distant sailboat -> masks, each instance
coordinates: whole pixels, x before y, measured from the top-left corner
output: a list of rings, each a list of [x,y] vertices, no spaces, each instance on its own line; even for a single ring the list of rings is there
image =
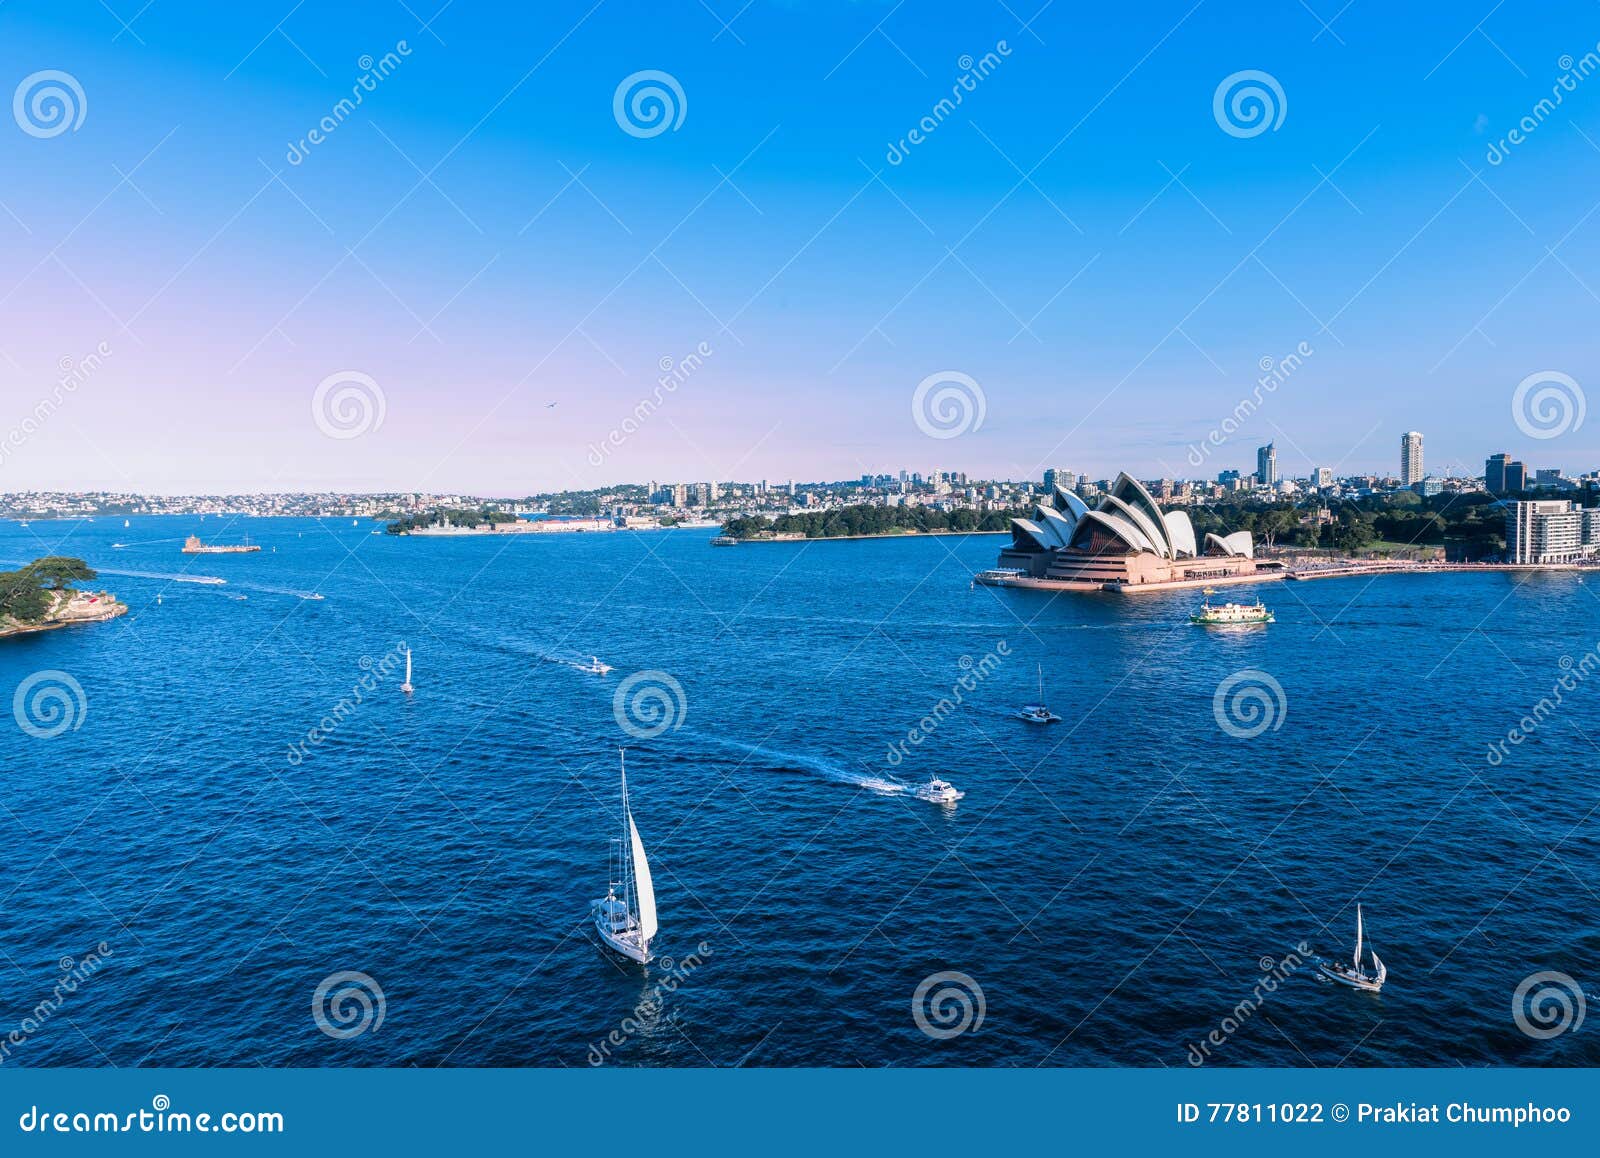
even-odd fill
[[[406,672],[405,679],[400,689],[403,693],[410,694],[414,692],[414,687],[412,681],[412,657],[411,650],[408,646],[406,649]]]
[[[1044,701],[1042,674],[1042,663],[1038,667],[1039,685],[1039,702],[1025,707],[1015,713],[1018,718],[1030,723],[1039,724],[1059,723],[1060,717],[1049,710]]]
[[[130,526],[130,521],[125,518],[124,523],[124,527],[127,528]]]
[[[653,882],[646,854],[629,806],[624,754],[619,750],[621,775],[624,833],[618,845],[616,866],[621,871],[609,881],[607,897],[594,903],[595,926],[602,941],[612,950],[640,964],[647,964],[652,960],[649,945],[658,928]]]
[[[1362,969],[1363,931],[1362,909],[1358,902],[1356,938],[1353,958],[1350,966],[1324,961],[1319,964],[1319,971],[1329,979],[1364,991],[1379,992],[1387,979],[1387,968],[1375,952],[1368,948],[1374,971],[1368,972]]]

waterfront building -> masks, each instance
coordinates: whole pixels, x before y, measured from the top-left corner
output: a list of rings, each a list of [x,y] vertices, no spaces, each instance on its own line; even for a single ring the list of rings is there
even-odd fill
[[[1594,555],[1600,543],[1600,511],[1583,510],[1568,500],[1518,501],[1507,505],[1506,527],[1507,561],[1516,564],[1554,564],[1571,563]]]
[[[1256,480],[1261,486],[1271,489],[1278,480],[1276,453],[1274,444],[1270,443],[1257,449],[1257,461]]]
[[[1409,487],[1423,481],[1423,434],[1412,431],[1403,433],[1401,443],[1401,458],[1400,481],[1402,486]]]
[[[1256,574],[1253,543],[1247,530],[1223,536],[1208,532],[1200,543],[1188,515],[1181,510],[1162,511],[1146,487],[1123,472],[1100,496],[1092,508],[1074,493],[1058,487],[1052,498],[1053,505],[1039,505],[1031,517],[1011,520],[1012,542],[1000,552],[999,567],[1015,570],[1027,578],[1046,580],[1088,590],[1111,584],[1133,586],[1155,583],[1201,582]]]

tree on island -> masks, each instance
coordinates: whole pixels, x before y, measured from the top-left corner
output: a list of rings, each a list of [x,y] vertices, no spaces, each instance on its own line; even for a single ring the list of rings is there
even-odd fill
[[[68,588],[72,582],[91,582],[98,576],[82,559],[62,556],[49,556],[38,559],[24,567],[22,571],[34,574],[42,582],[48,583],[53,590],[60,591]]]
[[[15,571],[0,572],[0,617],[23,623],[36,623],[46,618],[55,608],[63,596],[71,591],[68,583],[92,581],[97,575],[83,560],[69,557],[52,556],[36,560]]]

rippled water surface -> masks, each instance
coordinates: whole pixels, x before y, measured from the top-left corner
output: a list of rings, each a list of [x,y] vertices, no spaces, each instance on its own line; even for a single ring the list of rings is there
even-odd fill
[[[1600,577],[1495,574],[1326,581],[1262,587],[1278,618],[1268,629],[1204,630],[1185,622],[1198,596],[1056,596],[970,587],[1001,541],[991,537],[708,547],[708,532],[400,540],[345,521],[211,519],[0,524],[0,560],[62,552],[90,559],[133,611],[118,622],[0,641],[4,701],[35,672],[66,673],[84,689],[74,726],[49,739],[0,728],[0,1030],[24,1028],[5,1065],[325,1065],[1177,1065],[1217,1030],[1208,1065],[1600,1064],[1600,677],[1581,682],[1495,765],[1485,756],[1600,639]],[[641,970],[600,951],[586,913],[606,885],[607,843],[619,826],[616,746],[626,742],[635,815],[655,867],[664,961]],[[1566,972],[1588,987],[1590,1024],[1544,1040],[1520,1031],[1511,1014],[1517,983],[1542,969]],[[1358,899],[1391,979],[1380,997],[1317,982],[1292,949],[1348,955]],[[344,1040],[323,1033],[312,1013],[318,983],[343,970],[365,973],[382,989],[382,1022]],[[684,690],[669,730],[639,741],[618,727],[613,693],[636,671],[668,673]],[[187,533],[262,543],[261,554],[186,558],[178,547]],[[110,954],[39,1023],[63,969],[103,941]],[[1062,724],[1034,729],[1007,714],[1035,697],[1037,663]],[[914,800],[903,788],[937,773],[968,794],[951,810]],[[1218,683],[1251,668],[1238,687],[1265,691],[1219,725]],[[401,639],[416,653],[414,696],[384,662]],[[918,983],[947,970],[967,977],[933,984],[923,1017],[934,1038],[912,1016]],[[616,668],[601,677],[540,658],[593,655]]]

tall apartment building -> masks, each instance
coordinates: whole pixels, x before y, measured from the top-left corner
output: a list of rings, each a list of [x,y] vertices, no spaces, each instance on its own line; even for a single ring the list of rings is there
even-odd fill
[[[1423,467],[1423,435],[1419,432],[1411,431],[1403,434],[1401,444],[1401,462],[1400,477],[1402,486],[1411,486],[1419,482],[1424,478]]]

